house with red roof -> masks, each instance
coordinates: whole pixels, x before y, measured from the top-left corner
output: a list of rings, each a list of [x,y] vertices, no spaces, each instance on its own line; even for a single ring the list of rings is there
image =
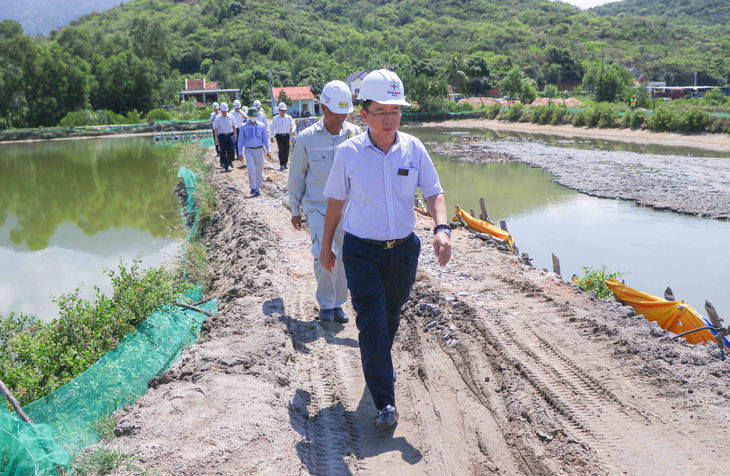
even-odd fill
[[[273,97],[277,104],[280,100],[281,94],[283,91],[291,104],[287,109],[287,113],[295,117],[306,117],[320,114],[319,101],[316,100],[310,86],[298,86],[294,87],[272,87],[272,91]]]
[[[181,102],[188,99],[198,101],[205,104],[208,101],[219,101],[220,94],[227,94],[230,96],[235,96],[235,99],[240,99],[240,89],[227,89],[219,88],[218,81],[208,81],[205,78],[201,79],[185,79],[185,83],[184,90],[180,91]]]

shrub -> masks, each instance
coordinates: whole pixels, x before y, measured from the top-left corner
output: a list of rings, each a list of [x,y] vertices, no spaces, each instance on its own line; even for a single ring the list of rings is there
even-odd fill
[[[560,125],[566,123],[566,117],[568,116],[568,112],[566,108],[561,106],[556,106],[552,112],[552,116],[549,122],[554,125]]]
[[[646,119],[646,114],[642,111],[636,111],[630,115],[630,120],[629,124],[632,129],[642,128]]]
[[[629,113],[625,113],[619,117],[618,122],[618,126],[621,128],[629,128],[630,126],[631,114]]]
[[[649,130],[658,132],[676,129],[675,124],[675,118],[673,112],[667,107],[658,107],[647,121],[647,127]]]
[[[76,127],[83,126],[106,125],[122,124],[126,123],[126,118],[123,116],[108,110],[100,110],[94,111],[84,109],[68,113],[58,124],[62,127]]]
[[[63,117],[59,123],[60,127],[76,127],[83,126],[87,125],[87,117],[88,111],[82,110],[77,111],[73,111],[68,113]]]
[[[519,121],[523,111],[523,106],[520,104],[514,104],[507,112],[507,120],[514,122]]]
[[[171,120],[172,118],[170,113],[164,109],[159,108],[157,109],[153,109],[147,112],[145,116],[145,120],[149,122],[158,121]]]
[[[677,130],[684,132],[693,132],[704,131],[708,123],[708,114],[696,108],[692,108],[681,113],[677,120]]]
[[[599,297],[605,298],[611,295],[612,291],[605,284],[607,280],[617,278],[626,274],[622,272],[611,272],[603,262],[600,268],[597,268],[582,266],[583,276],[573,276],[573,282],[575,283],[587,292],[591,291],[595,291]]]
[[[553,104],[550,104],[545,106],[538,106],[533,109],[532,116],[532,122],[543,125],[551,121],[555,107]]]
[[[615,127],[619,124],[617,123],[618,117],[618,111],[613,104],[606,102],[597,104],[596,111],[599,117],[598,116],[597,126],[600,128],[610,128]]]
[[[600,115],[597,108],[588,107],[579,110],[575,115],[573,122],[574,126],[578,126],[594,127],[597,125]]]
[[[126,124],[138,124],[142,123],[142,120],[140,114],[139,114],[136,110],[127,112],[126,117]]]
[[[489,119],[495,119],[499,114],[501,110],[501,104],[497,103],[490,105],[486,107],[486,112],[485,110],[484,116]]]
[[[712,89],[706,93],[702,98],[702,102],[711,105],[723,105],[727,103],[729,99],[720,89]]]
[[[730,133],[730,119],[712,116],[711,115],[708,119],[707,131],[713,133]]]
[[[0,355],[7,356],[0,360],[0,377],[23,405],[42,397],[63,385],[87,369],[106,353],[116,347],[124,336],[135,331],[135,326],[143,321],[153,310],[174,304],[180,294],[188,289],[188,285],[174,278],[171,273],[161,268],[143,270],[139,269],[139,260],[134,260],[132,266],[128,268],[121,262],[117,273],[111,270],[105,271],[112,281],[113,293],[111,298],[103,295],[97,287],[94,302],[84,300],[79,297],[79,289],[69,294],[64,294],[55,299],[60,309],[60,318],[45,324],[36,319],[23,315],[0,319]]]

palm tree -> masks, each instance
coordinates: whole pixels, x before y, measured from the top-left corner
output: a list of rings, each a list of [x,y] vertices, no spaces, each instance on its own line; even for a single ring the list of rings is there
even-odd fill
[[[464,71],[464,60],[459,53],[451,53],[448,58],[446,66],[445,79],[447,80],[448,84],[452,86],[455,92],[460,93],[466,93],[470,80],[466,73]]]

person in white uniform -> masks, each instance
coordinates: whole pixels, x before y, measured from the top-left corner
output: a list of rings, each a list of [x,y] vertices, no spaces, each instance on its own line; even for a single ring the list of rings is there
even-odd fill
[[[314,272],[317,282],[316,298],[319,305],[319,321],[335,321],[344,323],[349,321],[342,308],[348,297],[347,284],[340,251],[331,273],[324,269],[319,262],[327,200],[323,193],[334,159],[336,149],[340,144],[362,132],[359,127],[346,121],[347,114],[353,112],[352,95],[348,86],[343,81],[332,81],[323,88],[320,99],[322,105],[323,117],[316,123],[300,132],[292,157],[288,181],[288,191],[292,214],[291,222],[295,229],[302,230],[302,210],[306,216],[312,243],[311,251],[314,258]],[[334,242],[337,250],[341,250],[344,234],[341,224],[335,233]]]
[[[256,117],[259,112],[254,106],[248,109],[248,115],[249,119],[240,130],[238,144],[239,152],[245,147],[245,154],[248,170],[248,175],[251,192],[251,196],[260,196],[260,188],[263,182],[264,154],[264,149],[268,158],[270,158],[268,132],[262,123],[256,122]]]
[[[211,112],[210,117],[211,129],[214,129],[213,122],[218,115],[220,114],[218,101],[212,104],[213,112]],[[214,132],[214,140],[216,153],[220,158],[220,149],[217,136]],[[221,164],[222,167],[222,161]]]
[[[235,154],[234,150],[237,139],[237,131],[235,122],[232,116],[228,114],[228,103],[222,102],[220,106],[221,114],[215,117],[213,123],[214,133],[220,147],[220,160],[225,172],[228,172],[228,169],[233,167],[232,162]]]
[[[265,111],[262,106],[260,101],[256,99],[253,103],[253,106],[257,109],[259,113],[256,117],[257,122],[258,122],[262,123],[267,130],[269,129],[268,122]]]
[[[296,134],[296,126],[293,119],[290,115],[286,114],[287,106],[283,101],[278,106],[279,113],[272,119],[270,127],[270,139],[272,143],[276,140],[278,147],[278,155],[280,163],[280,171],[285,171],[288,167],[290,139]]]
[[[236,132],[240,131],[240,129],[248,120],[247,115],[241,111],[241,101],[237,99],[233,101],[234,111],[230,114],[234,120],[236,127]],[[242,154],[239,154],[237,145],[234,149],[235,153],[237,159],[241,160],[244,168],[245,166],[244,160]]]
[[[359,334],[358,338],[364,376],[378,413],[374,421],[375,428],[386,429],[398,421],[394,391],[395,378],[391,350],[399,326],[401,311],[415,281],[421,242],[414,232],[416,224],[413,201],[417,188],[421,188],[435,222],[433,248],[440,266],[445,266],[450,258],[451,248],[450,239],[451,229],[447,221],[446,203],[436,170],[424,146],[416,137],[398,131],[403,106],[410,106],[405,100],[403,84],[397,74],[387,70],[375,70],[363,79],[358,97],[363,103],[361,114],[368,126],[367,131],[343,143],[338,149],[324,192],[328,200],[319,263],[328,270],[332,269],[338,255],[342,256]],[[331,245],[344,212],[345,237],[340,251],[335,251]]]

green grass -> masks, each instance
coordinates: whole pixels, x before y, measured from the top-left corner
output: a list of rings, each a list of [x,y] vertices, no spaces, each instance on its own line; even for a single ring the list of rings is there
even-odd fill
[[[600,268],[596,268],[588,266],[582,266],[583,275],[574,277],[572,281],[585,290],[586,292],[595,291],[599,297],[604,298],[611,296],[612,292],[605,284],[607,280],[619,278],[627,273],[610,271],[604,262]]]

